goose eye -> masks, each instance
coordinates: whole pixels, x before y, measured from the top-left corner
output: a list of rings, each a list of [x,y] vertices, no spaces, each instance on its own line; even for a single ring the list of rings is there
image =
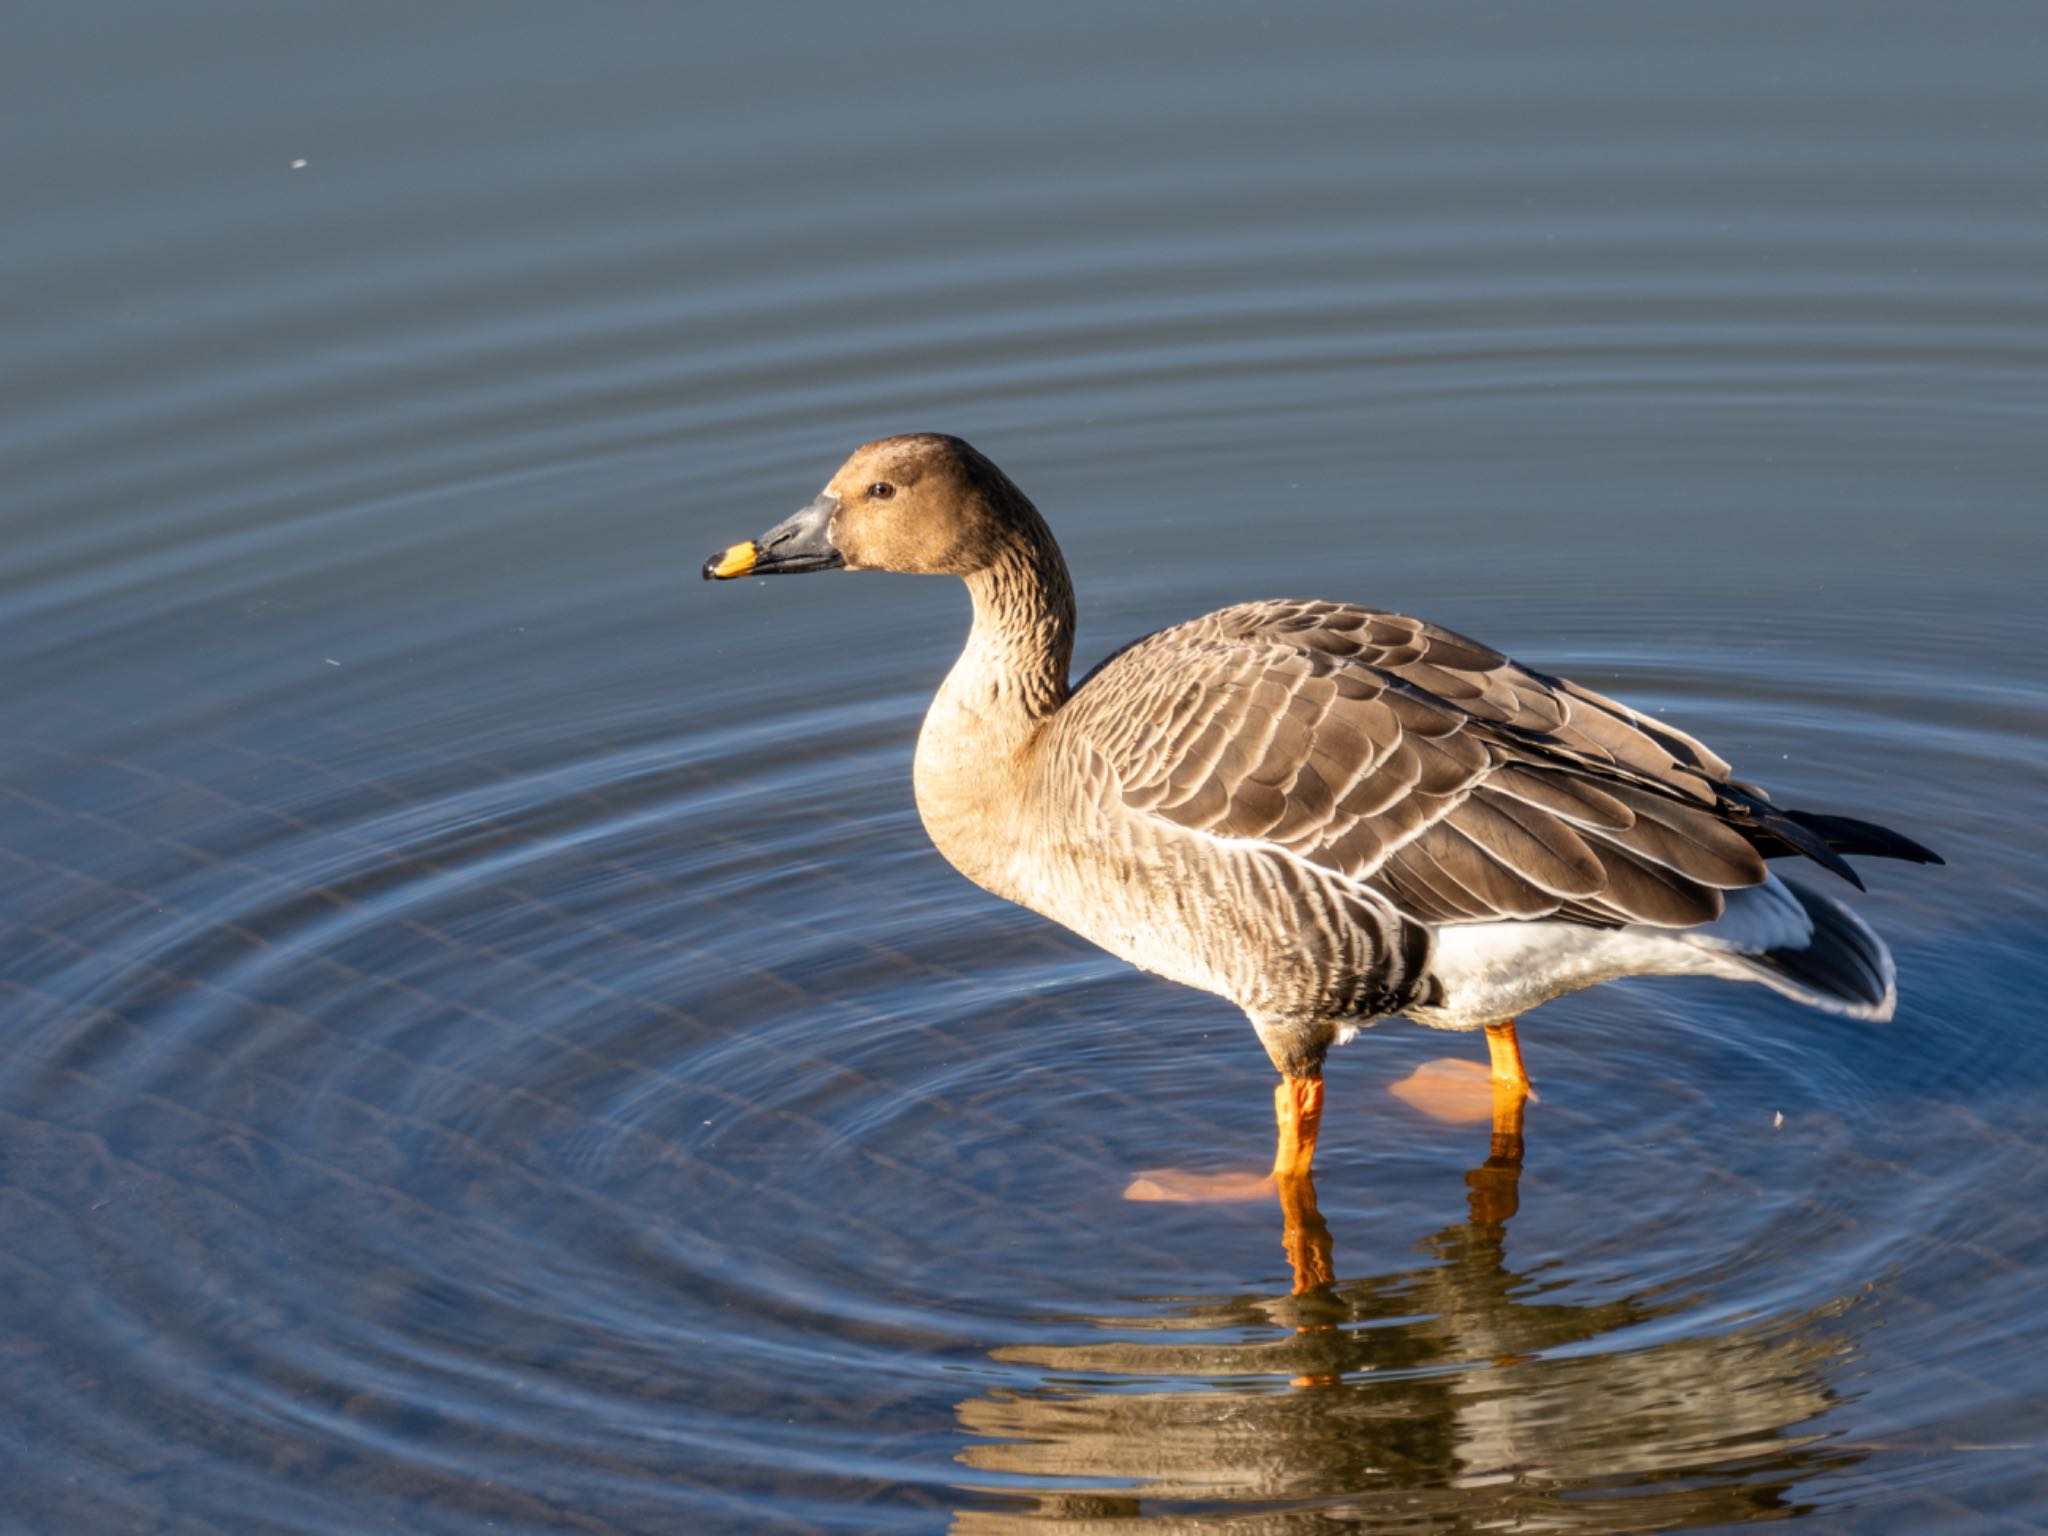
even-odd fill
[[[868,498],[876,500],[886,500],[893,496],[894,488],[891,484],[884,482],[877,482],[869,487],[867,493]]]

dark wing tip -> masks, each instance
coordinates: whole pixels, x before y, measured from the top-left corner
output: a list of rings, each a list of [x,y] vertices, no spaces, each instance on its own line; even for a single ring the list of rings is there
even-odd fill
[[[1810,830],[1837,852],[1888,858],[1920,864],[1945,865],[1945,858],[1918,841],[1878,824],[1846,816],[1787,809],[1783,814],[1797,824]]]
[[[1790,815],[1776,812],[1765,822],[1770,829],[1800,852],[1850,883],[1859,891],[1867,891],[1867,887],[1856,872],[1825,837]]]
[[[1791,851],[1809,858],[1864,892],[1868,888],[1838,850],[1842,846],[1814,825],[1814,815],[1781,809],[1749,786],[1732,781],[1717,786],[1722,796],[1722,804],[1737,826],[1745,829],[1767,858],[1775,854],[1772,844],[1783,845],[1776,852]]]

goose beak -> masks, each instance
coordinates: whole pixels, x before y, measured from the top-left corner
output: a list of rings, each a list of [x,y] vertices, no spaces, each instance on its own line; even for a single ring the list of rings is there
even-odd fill
[[[707,560],[701,570],[705,580],[722,580],[742,577],[752,573],[758,560],[759,546],[756,541],[749,540],[732,546]]]
[[[725,580],[752,575],[785,574],[842,568],[845,560],[829,539],[831,520],[838,507],[836,497],[822,493],[815,501],[756,540],[741,542],[713,555],[701,569],[705,580]]]

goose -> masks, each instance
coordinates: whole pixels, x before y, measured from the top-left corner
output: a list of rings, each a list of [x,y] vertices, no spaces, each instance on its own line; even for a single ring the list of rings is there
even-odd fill
[[[1863,889],[1845,854],[1942,863],[1912,838],[1849,816],[1781,808],[1696,738],[1433,623],[1346,602],[1281,599],[1236,604],[1137,639],[1070,683],[1076,612],[1068,568],[1040,511],[995,463],[956,436],[911,433],[860,446],[808,505],[758,538],[727,547],[704,564],[706,580],[838,570],[946,574],[966,581],[973,627],[921,724],[912,768],[916,807],[934,846],[967,880],[1060,924],[1139,968],[1227,998],[1245,1012],[1277,1071],[1275,1162],[1252,1186],[1307,1177],[1322,1121],[1325,1055],[1364,1027],[1397,1015],[1439,1029],[1485,1033],[1497,1133],[1531,1093],[1516,1021],[1543,1002],[1622,976],[1707,976],[1760,984],[1800,1003],[1858,1020],[1887,1020],[1896,1005],[1895,963],[1882,940],[1846,906],[1768,864],[1800,857]],[[1193,1197],[1141,1178],[1132,1197]]]

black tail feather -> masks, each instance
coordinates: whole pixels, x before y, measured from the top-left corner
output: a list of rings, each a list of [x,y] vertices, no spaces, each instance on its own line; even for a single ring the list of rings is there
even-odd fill
[[[1827,813],[1810,812],[1787,808],[1783,815],[1819,836],[1829,849],[1838,853],[1875,856],[1925,864],[1941,865],[1946,862],[1940,855],[1909,837],[1868,821]]]
[[[1803,854],[1863,891],[1867,887],[1842,855],[1867,855],[1927,864],[1944,864],[1943,858],[1915,840],[1876,824],[1851,817],[1778,807],[1753,786],[1734,780],[1718,786],[1725,810],[1765,858]]]
[[[1871,1018],[1889,1017],[1893,967],[1881,941],[1848,909],[1791,879],[1783,882],[1804,908],[1813,924],[1813,937],[1804,947],[1777,949],[1742,957],[1744,963],[1780,989],[1805,1000]]]
[[[1760,793],[1744,786],[1731,784],[1723,789],[1724,796],[1732,797],[1753,844],[1767,857],[1788,854],[1805,855],[1862,891],[1866,889],[1860,877],[1820,833],[1811,828],[1804,817],[1778,808]]]

